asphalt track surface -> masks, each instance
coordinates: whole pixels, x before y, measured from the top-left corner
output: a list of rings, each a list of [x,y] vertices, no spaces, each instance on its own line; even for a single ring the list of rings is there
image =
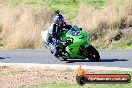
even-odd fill
[[[58,64],[75,65],[79,65],[96,66],[100,66],[113,67],[128,68],[132,68],[132,50],[99,50],[100,55],[101,57],[101,61],[99,62],[91,62],[87,59],[83,60],[75,59],[70,59],[67,61],[61,61],[57,59],[47,50],[0,50],[0,63],[25,63],[42,64]]]

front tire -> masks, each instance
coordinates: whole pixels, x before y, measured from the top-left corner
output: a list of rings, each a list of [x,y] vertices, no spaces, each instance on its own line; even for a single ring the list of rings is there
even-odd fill
[[[91,45],[90,46],[86,48],[87,52],[87,58],[92,62],[99,62],[100,60],[100,56],[98,51]]]

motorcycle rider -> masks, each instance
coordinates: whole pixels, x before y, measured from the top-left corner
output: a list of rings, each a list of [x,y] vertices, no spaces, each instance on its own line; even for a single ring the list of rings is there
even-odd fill
[[[66,24],[66,22],[64,22],[64,18],[60,13],[60,11],[56,11],[55,14],[53,21],[53,22],[49,28],[47,38],[48,45],[50,42],[53,46],[54,44],[54,48],[52,53],[56,56],[54,57],[58,57],[58,54],[59,56],[61,52],[59,52],[59,48],[55,46],[58,45],[65,44],[65,42],[61,42],[59,39],[59,36],[64,33],[62,32],[67,29],[71,29],[73,27],[70,25]]]

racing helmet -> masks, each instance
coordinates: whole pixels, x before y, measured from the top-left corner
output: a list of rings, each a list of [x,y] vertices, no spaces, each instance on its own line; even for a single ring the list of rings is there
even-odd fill
[[[60,14],[56,14],[54,17],[53,21],[56,23],[63,22],[64,22],[64,17]]]

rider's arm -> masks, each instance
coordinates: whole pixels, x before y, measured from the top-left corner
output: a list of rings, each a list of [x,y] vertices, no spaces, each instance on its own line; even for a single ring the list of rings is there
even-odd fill
[[[53,24],[52,35],[54,37],[56,37],[57,33],[57,28],[55,24]]]
[[[65,23],[65,29],[71,29],[72,27],[72,26]]]

